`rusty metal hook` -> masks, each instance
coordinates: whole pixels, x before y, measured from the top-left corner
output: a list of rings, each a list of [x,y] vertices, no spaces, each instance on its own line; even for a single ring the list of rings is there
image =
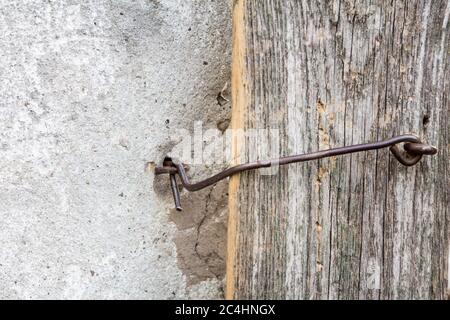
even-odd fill
[[[191,183],[185,171],[189,168],[185,164],[179,163],[169,158],[165,159],[163,166],[155,168],[155,175],[170,174],[170,182],[174,198],[176,210],[181,211],[180,195],[175,175],[178,174],[181,180],[183,187],[189,191],[197,191],[212,185],[219,181],[241,172],[251,170],[270,167],[276,165],[284,165],[292,163],[310,161],[330,157],[358,152],[381,149],[388,147],[391,152],[400,163],[406,166],[412,166],[418,163],[421,159],[423,155],[434,155],[438,152],[437,148],[426,144],[423,144],[417,136],[412,134],[404,134],[386,140],[375,142],[335,148],[309,153],[297,155],[282,157],[278,159],[252,162],[238,165],[229,168],[211,177],[195,183]],[[397,145],[404,142],[402,151]]]

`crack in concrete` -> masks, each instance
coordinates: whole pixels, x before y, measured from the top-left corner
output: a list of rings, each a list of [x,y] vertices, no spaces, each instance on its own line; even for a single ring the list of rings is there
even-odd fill
[[[206,262],[203,258],[198,251],[199,240],[200,236],[200,230],[204,223],[207,218],[211,215],[209,209],[210,202],[211,198],[211,195],[214,190],[214,186],[209,192],[207,196],[205,208],[205,214],[200,222],[197,227],[197,235],[196,242],[194,248],[194,250],[200,259],[204,261],[206,264]]]
[[[222,181],[213,187],[196,193],[182,193],[182,202],[184,205],[184,212],[180,212],[171,211],[171,219],[177,226],[179,230],[174,240],[177,250],[177,254],[179,266],[186,278],[188,287],[208,279],[216,279],[220,280],[224,278],[225,272],[226,232],[227,207],[226,202],[227,202],[226,189],[228,184],[227,181]]]

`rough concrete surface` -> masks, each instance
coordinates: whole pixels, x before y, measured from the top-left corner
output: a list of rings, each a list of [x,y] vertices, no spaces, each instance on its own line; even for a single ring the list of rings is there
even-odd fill
[[[178,128],[193,130],[194,121],[203,121],[203,126],[225,128],[229,117],[229,105],[220,93],[229,79],[231,39],[231,3],[226,0],[102,0],[74,1],[33,0],[13,1],[0,0],[0,220],[0,299],[52,298],[57,299],[122,299],[221,298],[225,238],[224,185],[198,195],[183,193],[186,216],[173,212],[170,195],[155,190],[155,185],[168,186],[163,176],[157,184],[147,162],[160,163],[175,142],[171,140],[171,130]]]

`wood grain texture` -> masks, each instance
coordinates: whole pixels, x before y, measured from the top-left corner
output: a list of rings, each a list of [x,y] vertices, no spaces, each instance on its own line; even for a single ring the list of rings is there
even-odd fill
[[[331,299],[446,299],[448,292],[449,212],[449,126],[448,121],[450,72],[449,49],[449,26],[450,2],[446,0],[428,1],[353,1],[237,0],[235,4],[233,71],[233,128],[273,128],[279,135],[277,146],[280,156],[379,140],[406,133],[415,133],[428,143],[436,145],[440,151],[436,157],[425,157],[416,167],[404,168],[385,150],[357,154],[282,167],[276,175],[262,175],[258,172],[248,172],[232,179],[230,190],[230,220],[226,298]],[[232,154],[243,163],[255,155],[264,158],[269,148],[260,145],[259,141],[246,136],[239,138]]]
[[[235,3],[233,10],[233,41],[232,64],[232,119],[231,126],[233,134],[232,137],[232,157],[233,165],[241,163],[241,157],[243,145],[243,140],[239,132],[244,129],[244,114],[246,109],[247,103],[246,65],[245,66],[246,43],[244,17],[244,11],[243,2]],[[240,175],[235,175],[230,178],[229,185],[229,207],[228,224],[227,247],[226,279],[225,292],[225,299],[233,299],[235,285],[234,281],[236,252],[237,226],[238,198],[237,198],[240,181]]]

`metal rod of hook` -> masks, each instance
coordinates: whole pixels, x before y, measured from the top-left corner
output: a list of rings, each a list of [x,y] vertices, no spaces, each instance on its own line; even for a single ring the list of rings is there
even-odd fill
[[[388,147],[396,159],[402,164],[406,166],[410,166],[414,165],[420,161],[423,155],[433,155],[437,153],[437,148],[422,143],[416,135],[407,134],[394,137],[386,140],[370,143],[360,144],[335,148],[304,154],[282,157],[278,159],[259,161],[236,165],[206,179],[192,184],[186,174],[187,165],[171,160],[166,160],[162,167],[155,167],[155,174],[169,174],[176,208],[177,210],[181,211],[179,192],[174,174],[178,174],[184,188],[190,191],[197,191],[212,185],[219,181],[241,172],[274,166],[275,165],[284,165],[292,163],[309,161],[353,153],[380,149]],[[404,143],[403,150],[398,147],[398,143]]]
[[[175,174],[170,174],[170,182],[174,200],[176,210],[178,211],[182,211],[180,196],[180,194]]]

